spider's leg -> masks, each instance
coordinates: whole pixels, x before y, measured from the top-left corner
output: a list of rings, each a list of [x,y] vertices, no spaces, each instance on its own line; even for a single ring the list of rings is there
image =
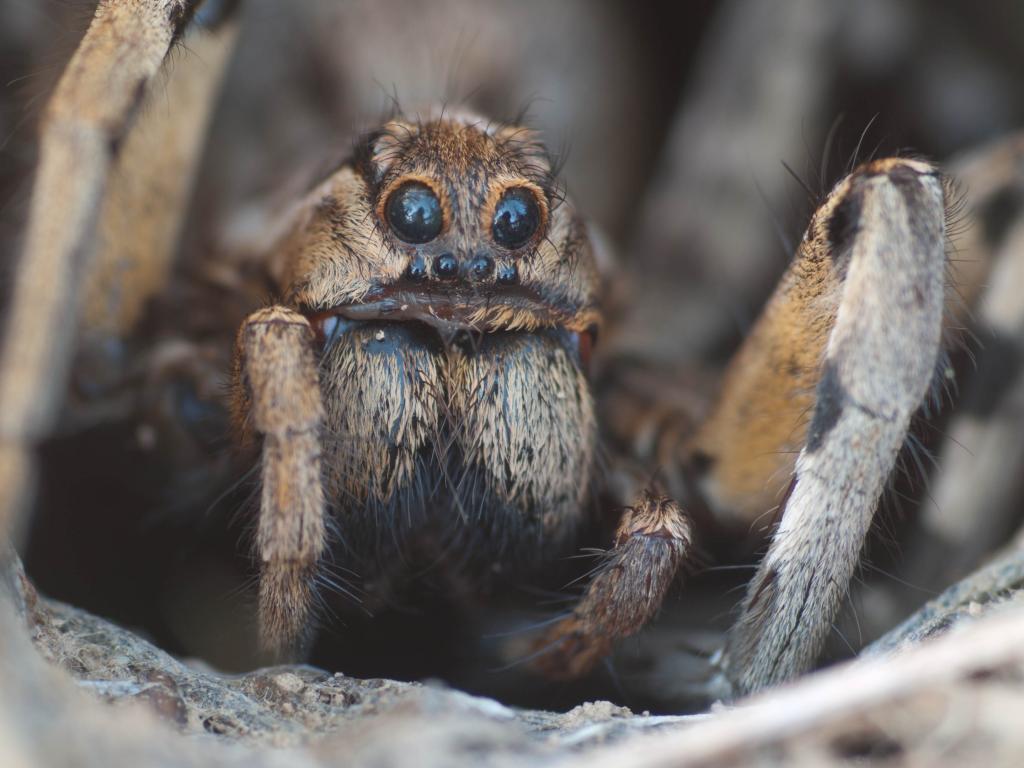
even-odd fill
[[[584,594],[570,615],[547,630],[532,644],[535,651],[532,666],[546,676],[553,678],[572,678],[585,674],[609,654],[616,642],[637,632],[657,613],[680,568],[692,553],[692,525],[676,502],[664,496],[644,491],[635,505],[626,509],[617,529],[614,545],[587,584]]]
[[[920,522],[923,531],[908,542],[908,572],[905,579],[918,586],[941,589],[971,571],[986,553],[1003,542],[1020,517],[1018,498],[1024,455],[1024,299],[1021,289],[1024,284],[1024,136],[1018,135],[973,153],[955,166],[953,172],[967,192],[964,214],[972,224],[958,238],[950,269],[953,284],[974,316],[965,320],[977,342],[977,369],[969,372],[960,393],[958,411],[946,429],[948,437],[941,446],[930,501],[923,506]]]
[[[933,382],[942,331],[945,255],[945,188],[939,175],[928,163],[891,158],[866,164],[842,181],[815,214],[791,268],[732,367],[720,401],[707,427],[694,440],[703,455],[706,486],[714,499],[751,504],[745,493],[766,511],[771,505],[741,462],[770,467],[784,483],[794,457],[777,454],[787,446],[801,444],[770,547],[748,589],[721,664],[733,694],[757,690],[803,672],[815,662],[852,577],[879,498],[906,437],[909,422]],[[729,487],[730,477],[745,481],[747,486]],[[811,416],[809,424],[801,417],[805,407]]]
[[[321,436],[324,413],[313,346],[315,336],[306,318],[291,310],[277,306],[253,312],[239,331],[232,393],[234,416],[243,444],[261,441],[261,500],[255,543],[260,566],[259,600],[260,644],[278,658],[299,655],[310,635],[315,579],[326,541],[325,502],[321,473]]]
[[[80,331],[85,342],[100,345],[131,335],[147,301],[161,291],[169,276],[212,106],[232,46],[236,25],[223,18],[207,24],[203,12],[183,36],[183,46],[165,62],[162,75],[149,82],[136,120],[123,140],[110,172],[98,220],[94,254],[84,285]]]
[[[36,179],[32,195],[24,249],[14,279],[0,360],[0,531],[6,531],[27,501],[34,484],[34,446],[51,431],[67,379],[82,277],[89,272],[95,232],[109,176],[123,143],[149,87],[177,36],[183,32],[197,3],[188,0],[103,0],[56,88],[43,117]]]

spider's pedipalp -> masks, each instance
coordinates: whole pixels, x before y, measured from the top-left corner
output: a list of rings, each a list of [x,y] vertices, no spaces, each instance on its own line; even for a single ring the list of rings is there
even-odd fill
[[[260,567],[259,604],[260,639],[263,647],[278,659],[300,655],[309,637],[319,564],[326,545],[325,501],[321,473],[321,442],[324,414],[313,347],[314,333],[305,317],[282,307],[269,307],[251,315],[239,331],[233,388],[234,420],[244,442],[262,440],[260,512],[256,536],[256,549]]]
[[[33,448],[51,429],[67,378],[71,348],[78,308],[79,283],[89,267],[95,229],[109,175],[123,139],[154,76],[188,20],[194,3],[189,0],[103,0],[58,84],[43,116],[38,168],[31,200],[24,250],[15,277],[0,361],[0,476],[4,493],[0,501],[0,530],[7,529],[32,491]]]
[[[856,567],[878,500],[906,437],[909,422],[932,383],[940,343],[944,296],[945,237],[944,228],[945,195],[941,179],[927,163],[893,158],[869,163],[842,181],[816,216],[790,274],[800,275],[814,259],[827,258],[830,280],[809,284],[805,276],[796,282],[806,301],[838,302],[816,376],[812,413],[789,493],[780,508],[781,519],[763,562],[751,584],[722,660],[725,674],[736,694],[757,690],[803,672],[815,662]]]
[[[664,597],[680,570],[693,555],[693,534],[691,521],[674,500],[645,490],[635,505],[625,510],[616,533],[614,545],[587,585],[584,595],[571,614],[544,632],[534,643],[536,655],[532,665],[546,676],[552,678],[575,678],[587,673],[610,653],[615,643],[637,632],[646,625],[661,607]]]

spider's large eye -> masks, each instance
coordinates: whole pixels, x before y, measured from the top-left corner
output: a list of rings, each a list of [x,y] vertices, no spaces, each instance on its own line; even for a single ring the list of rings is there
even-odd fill
[[[506,190],[495,207],[492,229],[493,236],[496,243],[510,249],[518,248],[531,239],[536,232],[540,223],[540,209],[535,195],[527,189],[520,187],[514,187]]]
[[[410,181],[402,185],[391,194],[387,202],[385,214],[390,227],[401,240],[414,244],[426,243],[436,238],[441,231],[443,223],[443,216],[440,202],[431,188],[420,182]]]

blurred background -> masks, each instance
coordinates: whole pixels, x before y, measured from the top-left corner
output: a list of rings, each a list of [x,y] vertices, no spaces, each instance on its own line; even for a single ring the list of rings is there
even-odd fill
[[[1002,0],[981,3],[875,0],[697,0],[691,2],[604,0],[529,0],[518,2],[368,0],[243,0],[239,41],[216,109],[181,246],[181,274],[239,235],[264,202],[279,197],[297,173],[334,156],[396,103],[407,109],[438,101],[466,105],[502,120],[525,114],[563,160],[569,193],[610,238],[636,298],[620,343],[654,358],[715,367],[737,346],[787,262],[813,204],[857,156],[911,151],[943,162],[1024,125],[1024,2]],[[105,424],[99,443],[125,446],[117,460],[85,456],[82,442],[59,440],[47,448],[51,467],[26,549],[28,570],[47,593],[141,629],[170,650],[231,670],[253,664],[247,572],[221,552],[236,549],[240,536],[231,501],[168,503],[166,486],[134,449],[135,427]],[[0,267],[5,275],[17,250],[30,190],[39,112],[90,17],[94,4],[72,0],[0,0]],[[666,700],[629,693],[629,682],[606,690],[601,694],[666,707]],[[191,56],[187,39],[174,58]],[[719,630],[729,616],[714,615]]]

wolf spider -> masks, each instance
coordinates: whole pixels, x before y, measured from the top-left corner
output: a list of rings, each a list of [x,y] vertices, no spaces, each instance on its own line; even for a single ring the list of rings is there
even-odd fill
[[[252,297],[270,283],[277,301],[248,315],[236,336],[230,403],[238,446],[257,455],[261,487],[255,537],[261,642],[278,657],[301,656],[311,639],[329,560],[355,572],[368,590],[394,576],[395,564],[447,563],[481,590],[511,573],[530,573],[571,554],[596,530],[610,546],[575,607],[533,640],[533,668],[556,677],[581,675],[655,616],[668,589],[696,561],[697,543],[710,527],[751,536],[755,521],[774,520],[768,547],[716,662],[716,694],[738,696],[792,678],[814,665],[850,583],[881,495],[907,437],[912,418],[945,371],[942,336],[954,316],[946,289],[950,187],[936,168],[923,160],[896,157],[863,163],[835,185],[815,211],[785,276],[731,363],[706,417],[698,423],[621,385],[614,348],[604,350],[606,297],[616,281],[614,266],[559,186],[549,155],[535,132],[451,108],[396,116],[359,140],[352,157],[315,182],[288,211],[253,275],[228,259],[218,266]],[[67,308],[82,305],[81,345],[92,349],[127,336],[166,284],[195,156],[216,81],[209,71],[224,63],[233,33],[231,21],[194,17],[199,4],[188,0],[104,0],[48,106],[24,253],[13,292],[0,372],[2,520],[9,527],[32,494],[37,444],[55,428],[75,343]],[[175,110],[170,118],[139,110],[171,47],[193,22],[209,27],[190,44],[201,51],[205,73],[181,64],[167,85]],[[612,483],[607,466],[621,467],[629,482]],[[622,509],[611,526],[601,527],[607,509]]]

